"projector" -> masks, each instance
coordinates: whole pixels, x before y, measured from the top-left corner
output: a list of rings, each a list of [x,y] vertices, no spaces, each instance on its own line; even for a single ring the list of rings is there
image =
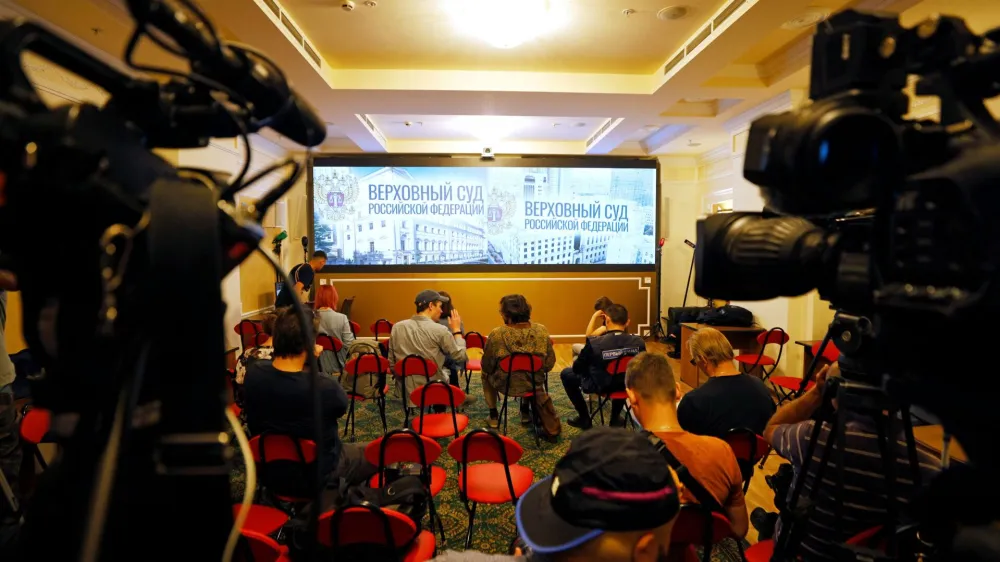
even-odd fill
[[[481,159],[488,159],[493,160],[495,157],[492,147],[483,147],[481,153]]]

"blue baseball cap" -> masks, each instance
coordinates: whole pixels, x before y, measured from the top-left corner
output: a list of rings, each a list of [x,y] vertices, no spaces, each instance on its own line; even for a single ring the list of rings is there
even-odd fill
[[[671,521],[678,513],[680,506],[678,487],[664,458],[644,435],[617,428],[594,427],[575,439],[564,457],[557,462],[553,475],[534,484],[516,504],[516,522],[520,536],[535,554],[549,554],[571,550],[588,542],[608,531],[635,531],[655,529]]]

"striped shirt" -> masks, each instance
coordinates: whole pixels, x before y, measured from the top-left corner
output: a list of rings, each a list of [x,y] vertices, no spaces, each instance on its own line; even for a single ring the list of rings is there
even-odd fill
[[[799,552],[803,560],[834,560],[836,555],[829,547],[834,544],[841,544],[858,533],[884,523],[886,508],[885,473],[874,422],[871,418],[847,414],[844,456],[844,490],[841,496],[838,487],[838,448],[832,451],[819,488],[815,497],[813,512],[807,521]],[[792,464],[798,479],[814,428],[813,420],[777,426],[771,440],[771,446]],[[916,494],[905,439],[900,432],[895,442],[896,459],[894,489],[897,518],[908,510],[909,504]],[[830,424],[824,422],[812,458],[801,497],[809,498],[816,479],[816,474],[829,434]],[[939,461],[917,448],[920,472],[920,485],[925,486],[940,469]],[[837,504],[841,504],[840,520],[837,519]],[[790,500],[794,482],[788,496]]]

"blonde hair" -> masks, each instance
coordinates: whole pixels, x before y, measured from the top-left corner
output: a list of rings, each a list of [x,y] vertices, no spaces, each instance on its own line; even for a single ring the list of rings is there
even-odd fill
[[[692,359],[697,362],[702,360],[712,365],[717,365],[734,360],[734,354],[732,346],[726,337],[720,332],[713,328],[701,327],[689,338],[688,343]]]
[[[673,401],[676,397],[676,381],[672,369],[664,355],[648,352],[642,352],[629,362],[626,373],[626,387],[633,390],[646,400]]]

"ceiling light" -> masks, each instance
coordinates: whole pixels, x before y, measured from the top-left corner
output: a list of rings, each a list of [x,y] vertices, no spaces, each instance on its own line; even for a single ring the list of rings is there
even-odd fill
[[[797,30],[807,28],[825,20],[830,15],[831,11],[827,8],[815,7],[809,7],[806,11],[782,24],[781,28],[787,30]]]
[[[689,10],[687,6],[669,6],[671,7],[666,7],[658,11],[656,15],[659,20],[668,21],[680,19],[686,16]]]
[[[498,48],[512,48],[557,29],[566,23],[566,0],[449,0],[448,9],[457,28],[462,32],[481,39]]]
[[[689,139],[688,138],[687,146],[690,147],[696,147],[701,146],[702,143],[694,141],[695,140]]]
[[[495,142],[505,139],[524,126],[523,120],[515,117],[499,116],[462,116],[454,119],[451,126],[457,130],[471,135],[483,142]]]

